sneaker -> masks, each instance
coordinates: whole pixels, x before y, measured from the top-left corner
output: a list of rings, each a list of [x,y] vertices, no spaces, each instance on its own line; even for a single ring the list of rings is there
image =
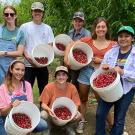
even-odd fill
[[[76,127],[76,132],[80,134],[82,134],[84,131],[84,123],[85,125],[86,121],[80,121],[77,128]]]
[[[125,132],[124,130],[123,135],[128,135],[128,132]]]
[[[66,126],[66,134],[69,135],[76,135],[75,131],[73,130],[74,129],[68,126],[67,128]]]

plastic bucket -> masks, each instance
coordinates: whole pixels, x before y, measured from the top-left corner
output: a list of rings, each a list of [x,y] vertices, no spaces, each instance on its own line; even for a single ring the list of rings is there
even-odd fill
[[[73,47],[72,46],[68,55],[68,59],[70,64],[70,68],[74,70],[78,70],[87,65],[92,61],[93,53],[93,52],[90,46],[87,44],[83,42],[76,42]],[[88,63],[79,63],[78,60],[77,62],[73,56],[73,50],[75,49],[79,49],[83,51],[87,56],[88,61],[86,62]]]
[[[123,93],[123,90],[122,85],[120,80],[120,76],[117,72],[117,74],[116,78],[113,83],[103,88],[98,88],[93,85],[93,81],[100,73],[109,72],[101,69],[98,69],[96,70],[95,71],[90,78],[90,82],[91,86],[98,94],[104,101],[109,102],[113,102],[118,100],[122,97]]]
[[[22,101],[21,104],[16,107],[13,107],[10,112],[9,114],[6,118],[5,125],[5,129],[8,134],[13,135],[25,135],[30,132],[34,130],[34,129],[38,124],[40,121],[40,112],[36,105],[27,101]],[[18,126],[13,120],[12,115],[15,113],[23,113],[29,116],[30,120],[31,118],[32,127],[28,129],[25,129]]]
[[[54,57],[54,51],[52,46],[48,45],[40,44],[42,45],[39,45],[34,48],[33,47],[32,54],[32,59],[35,65],[39,67],[43,67],[48,66],[52,61],[53,63]],[[46,57],[48,60],[49,61],[45,64],[41,64],[35,60],[35,57],[39,58],[44,57]]]
[[[59,119],[56,115],[56,118],[53,118],[52,116],[52,120],[54,123],[55,124],[59,126],[63,126],[64,125],[73,119],[74,117],[77,113],[77,108],[75,104],[70,98],[64,97],[58,97],[60,98],[56,98],[55,102],[54,100],[51,110],[52,108],[52,112],[54,112],[55,108],[63,106],[67,107],[70,111],[72,115],[70,119],[66,120]]]
[[[64,56],[64,51],[61,50],[57,48],[56,44],[59,44],[57,43],[64,45],[65,47],[66,49],[66,47],[69,43],[73,41],[70,37],[71,36],[69,36],[65,34],[60,34],[56,36],[55,39],[53,43],[53,47],[55,54],[60,56]]]

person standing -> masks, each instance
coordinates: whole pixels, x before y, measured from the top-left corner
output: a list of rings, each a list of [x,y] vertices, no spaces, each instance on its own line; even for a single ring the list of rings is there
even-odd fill
[[[100,65],[106,51],[112,48],[112,47],[115,43],[115,42],[110,40],[110,35],[108,23],[106,19],[101,17],[100,17],[96,19],[95,20],[93,24],[92,31],[92,38],[90,37],[85,37],[80,39],[80,41],[81,41],[88,44],[92,49],[93,51],[93,55],[92,62],[87,66],[83,67],[80,71],[77,81],[79,82],[79,93],[81,101],[81,105],[80,110],[82,116],[81,120],[78,124],[77,130],[76,128],[77,133],[83,133],[84,129],[84,126],[86,122],[86,118],[87,104],[89,91],[91,87],[90,86],[90,77],[96,68],[97,69]],[[110,127],[112,126],[113,122],[113,120],[110,112],[109,112],[107,120]],[[65,57],[66,62],[70,67],[70,62],[69,64],[68,59],[67,55],[70,49],[73,45],[72,43],[67,50]],[[96,99],[98,100],[101,98],[94,92]]]
[[[131,103],[133,99],[135,92],[135,71],[134,73],[135,65],[135,48],[133,44],[134,38],[135,33],[133,28],[130,26],[121,26],[117,33],[118,37],[118,44],[115,46],[105,54],[104,58],[101,64],[101,68],[105,70],[110,69],[112,69],[120,74],[120,80],[122,84],[123,90],[123,96],[118,100],[114,102],[105,102],[104,100],[100,99],[98,105],[96,115],[96,131],[95,135],[106,135],[105,128],[105,120],[108,113],[110,109],[114,106],[114,123],[112,128],[110,132],[110,135],[128,135],[128,133],[126,132],[124,132],[124,128],[126,113],[128,110],[129,106]]]
[[[22,46],[23,39],[23,35],[22,33],[18,34],[19,28],[17,26],[17,13],[16,9],[12,6],[5,6],[3,10],[3,13],[4,25],[1,25],[0,28],[0,83],[1,85],[5,76],[9,66],[12,61],[23,54],[24,48],[23,44]]]
[[[52,30],[50,26],[42,22],[44,15],[44,6],[42,3],[38,2],[34,2],[31,6],[32,20],[31,22],[28,22],[21,25],[20,30],[20,31],[24,33],[25,40],[24,45],[25,43],[24,54],[25,61],[26,67],[25,80],[29,81],[33,87],[35,80],[35,78],[37,78],[37,82],[39,90],[40,95],[45,86],[48,82],[48,71],[47,67],[38,67],[35,65],[34,64],[31,57],[32,49],[36,46],[40,45],[41,44],[46,45],[50,45],[53,43],[54,37]]]
[[[74,13],[72,21],[73,29],[68,32],[68,35],[73,39],[71,40],[76,41],[84,37],[91,37],[91,32],[85,28],[84,27],[85,22],[84,13],[80,11]],[[80,70],[77,70],[77,71],[69,69],[69,81],[71,81],[77,88],[77,90],[79,86],[78,85],[77,79],[79,74]]]

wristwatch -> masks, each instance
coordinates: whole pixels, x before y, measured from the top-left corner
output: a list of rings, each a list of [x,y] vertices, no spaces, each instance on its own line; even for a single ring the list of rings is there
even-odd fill
[[[6,51],[5,51],[4,54],[6,57],[8,52]]]

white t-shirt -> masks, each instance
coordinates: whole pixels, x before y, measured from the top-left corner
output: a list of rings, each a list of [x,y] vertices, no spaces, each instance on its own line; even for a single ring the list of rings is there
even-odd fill
[[[32,52],[32,49],[36,46],[40,44],[43,44],[48,45],[48,43],[52,43],[54,41],[54,37],[52,29],[49,25],[42,23],[40,25],[36,24],[32,21],[21,25],[20,30],[21,31],[24,33],[25,43],[24,41],[25,46],[25,50],[30,56]]]

